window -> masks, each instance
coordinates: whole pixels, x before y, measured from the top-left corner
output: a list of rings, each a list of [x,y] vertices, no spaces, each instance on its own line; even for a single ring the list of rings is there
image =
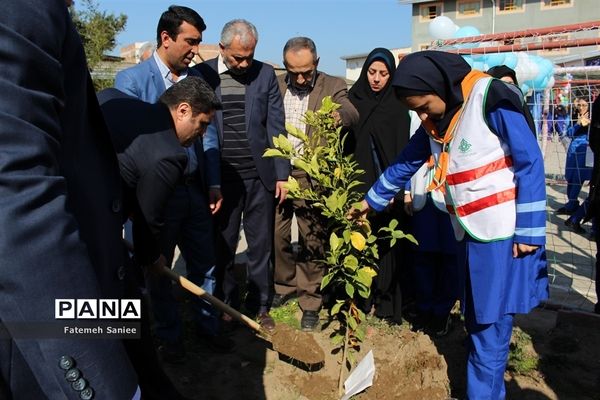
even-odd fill
[[[433,19],[442,14],[442,3],[429,3],[420,5],[420,22],[428,22]]]
[[[465,17],[481,16],[482,7],[481,0],[457,0],[456,8],[457,10],[457,18]]]
[[[542,0],[542,9],[545,9],[559,7],[571,7],[574,0]]]
[[[500,12],[504,12],[519,11],[523,10],[523,0],[498,0],[498,11]]]

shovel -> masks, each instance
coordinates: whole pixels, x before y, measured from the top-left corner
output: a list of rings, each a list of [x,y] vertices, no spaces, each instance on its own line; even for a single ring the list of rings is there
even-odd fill
[[[184,277],[181,276],[167,267],[162,267],[160,272],[190,292],[205,300],[219,310],[229,315],[236,320],[244,324],[256,332],[263,338],[272,344],[274,350],[285,356],[298,361],[308,366],[320,365],[324,364],[324,353],[322,349],[316,342],[314,338],[309,334],[295,330],[285,325],[276,327],[272,332],[264,329],[257,322],[221,301]]]

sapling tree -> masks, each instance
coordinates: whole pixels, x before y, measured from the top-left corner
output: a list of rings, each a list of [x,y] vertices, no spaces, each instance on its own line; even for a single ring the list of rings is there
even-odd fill
[[[357,207],[364,194],[354,189],[361,184],[360,178],[364,173],[351,155],[344,155],[344,138],[341,128],[336,126],[333,114],[340,106],[332,101],[331,97],[325,97],[318,112],[306,111],[304,122],[313,129],[310,136],[291,125],[286,125],[287,133],[303,141],[302,149],[297,151],[284,133],[273,139],[273,148],[265,150],[264,157],[282,157],[293,161],[295,167],[306,172],[311,182],[310,187],[303,187],[291,176],[287,184],[289,198],[304,199],[312,207],[318,208],[328,224],[329,240],[326,244],[324,264],[325,273],[320,288],[334,294],[335,302],[329,311],[331,319],[340,322],[334,325],[332,341],[338,351],[343,351],[340,378],[340,392],[343,384],[344,368],[354,363],[354,352],[359,350],[365,335],[365,313],[357,306],[358,297],[368,299],[373,278],[377,275],[378,245],[376,239],[389,239],[392,246],[400,239],[406,238],[414,242],[414,238],[397,229],[398,223],[395,219],[376,233],[372,232],[368,219],[354,219],[347,217],[353,206]]]

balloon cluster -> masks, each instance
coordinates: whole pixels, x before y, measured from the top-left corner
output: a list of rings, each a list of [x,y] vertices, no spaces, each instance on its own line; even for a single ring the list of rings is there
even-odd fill
[[[522,52],[499,53],[463,55],[463,57],[473,69],[485,71],[492,67],[499,65],[505,65],[515,70],[520,87],[523,92],[527,93],[531,90],[541,90],[552,87],[555,84],[553,75],[554,71],[554,65],[549,60],[539,56]],[[429,25],[429,33],[435,40],[445,40],[476,36],[480,35],[479,30],[472,26],[468,26],[458,27],[450,18],[443,16],[438,16],[431,21]],[[474,48],[480,46],[478,42],[453,45],[454,47],[463,49]]]

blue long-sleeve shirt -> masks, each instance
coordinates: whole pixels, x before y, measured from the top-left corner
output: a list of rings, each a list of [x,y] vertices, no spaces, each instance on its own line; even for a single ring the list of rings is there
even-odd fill
[[[546,199],[543,160],[537,142],[531,133],[523,114],[509,105],[503,104],[490,110],[486,117],[490,128],[494,132],[511,148],[512,157],[517,189],[516,208],[516,227],[514,241],[520,243],[535,245],[545,245],[545,211]],[[366,199],[370,206],[377,211],[383,210],[398,191],[403,189],[410,178],[431,155],[428,136],[421,127],[411,139],[405,149],[398,158],[380,177],[367,194]]]

